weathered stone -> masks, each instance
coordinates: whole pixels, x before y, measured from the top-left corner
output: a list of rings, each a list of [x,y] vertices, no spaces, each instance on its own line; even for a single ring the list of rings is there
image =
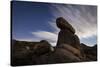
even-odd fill
[[[68,30],[61,30],[58,35],[57,47],[58,46],[64,44],[68,44],[76,48],[80,49],[80,41],[77,35],[75,35]]]
[[[61,48],[65,49],[65,50],[70,52],[74,54],[76,56],[80,58],[82,58],[80,50],[68,44],[63,44],[58,47]]]
[[[81,52],[83,56],[83,61],[89,61],[94,60],[92,61],[97,61],[97,44],[91,47],[87,46],[83,43],[79,44],[81,45]]]
[[[82,60],[77,56],[75,55],[71,52],[66,50],[67,49],[60,48],[56,48],[55,52],[45,54],[41,56],[37,59],[37,64],[48,64],[61,63],[65,63],[74,62],[78,62]]]
[[[47,41],[43,40],[41,41],[40,42],[40,43],[35,45],[34,48],[34,54],[39,55],[41,55],[49,52],[52,51],[51,46]],[[52,46],[52,48],[53,48],[53,47]]]
[[[72,46],[78,49],[80,49],[80,41],[78,36],[76,35],[74,35],[73,38],[73,44],[71,44]]]
[[[73,33],[74,34],[75,33],[75,29],[73,28],[71,24],[67,23],[69,22],[64,19],[65,18],[60,17],[56,19],[56,23],[59,29],[60,27],[61,31],[62,29],[66,29]]]

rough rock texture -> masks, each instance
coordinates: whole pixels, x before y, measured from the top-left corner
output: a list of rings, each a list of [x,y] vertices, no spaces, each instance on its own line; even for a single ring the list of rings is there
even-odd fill
[[[68,44],[76,48],[80,49],[80,41],[77,35],[73,34],[75,33],[75,29],[64,19],[61,17],[56,20],[57,25],[60,29],[60,31],[58,35],[58,39],[57,46],[64,44]]]
[[[55,47],[53,52],[50,48],[50,50],[47,49],[43,46],[44,47],[39,49],[40,53],[34,53],[40,46],[36,47],[38,48],[34,47],[38,44],[41,45],[39,44],[43,44],[44,41],[45,45],[49,45],[48,46],[51,44],[48,44],[47,40],[46,43],[43,39],[43,41],[36,43],[34,43],[34,41],[32,46],[31,44],[33,43],[28,42],[15,41],[15,45],[14,43],[12,47],[13,48],[15,49],[13,50],[11,56],[12,54],[11,60],[11,64],[12,66],[16,66],[31,65],[44,64],[48,64],[63,63],[67,63],[76,62],[91,61],[96,61],[97,59],[97,45],[93,46],[94,47],[89,47],[82,43],[83,44],[79,44],[81,45],[81,50],[74,48],[75,47],[68,45],[70,44],[63,44],[58,47]],[[24,47],[28,47],[27,46],[31,48],[33,47],[33,49],[28,49]],[[43,49],[42,53],[40,50],[42,50]],[[46,52],[43,50],[47,50]],[[81,51],[81,54],[80,52]]]
[[[40,43],[35,45],[34,48],[34,54],[39,55],[41,55],[52,51],[51,46],[46,40],[42,40],[41,42],[40,40]]]
[[[81,61],[80,58],[75,55],[71,52],[66,50],[67,49],[60,48],[56,48],[54,52],[50,53],[48,53],[39,57],[37,61],[37,63],[42,64],[48,64],[61,63],[66,63],[64,62],[68,63],[73,62],[77,62]]]
[[[83,60],[84,61],[92,61],[90,60],[95,61],[97,60],[97,44],[92,47],[86,46],[85,44],[81,43],[80,46],[81,44],[81,49],[83,57],[84,57]]]
[[[65,49],[67,51],[68,51],[74,55],[81,59],[82,58],[80,50],[71,46],[68,44],[64,44],[60,45],[60,48]]]
[[[12,48],[11,53],[12,51],[11,58],[11,65],[14,66],[30,65],[34,64],[38,64],[37,61],[39,57],[53,51],[52,49],[54,48],[47,42],[48,41],[43,40],[39,42],[32,42],[18,41],[14,40],[12,46],[11,45]]]

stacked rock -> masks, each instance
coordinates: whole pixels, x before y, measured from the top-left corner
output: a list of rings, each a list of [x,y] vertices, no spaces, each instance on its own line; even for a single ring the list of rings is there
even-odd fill
[[[60,31],[58,35],[57,47],[58,47],[63,44],[67,44],[71,45],[71,46],[76,48],[79,49],[80,49],[80,41],[78,37],[75,33],[75,29],[73,28],[71,24],[67,23],[69,22],[64,19],[65,18],[60,17],[56,19],[56,23],[58,28],[60,28]]]

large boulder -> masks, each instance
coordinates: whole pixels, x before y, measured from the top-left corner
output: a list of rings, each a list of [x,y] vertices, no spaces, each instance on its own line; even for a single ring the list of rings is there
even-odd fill
[[[73,28],[71,24],[68,24],[70,23],[63,18],[64,17],[60,17],[56,19],[56,23],[59,29],[60,27],[61,31],[62,29],[66,29],[73,33],[74,34],[75,33],[75,29]]]
[[[53,48],[46,40],[41,40],[43,41],[39,41],[41,42],[37,44],[34,46],[34,54],[38,56],[39,56],[46,53],[51,52]]]
[[[72,26],[72,25],[68,23],[69,22],[64,19],[65,18],[60,17],[56,19],[56,23],[58,28],[60,28],[60,31],[58,35],[57,47],[59,47],[59,45],[66,44],[68,44],[78,49],[80,49],[80,41],[77,35],[75,35],[75,30]]]

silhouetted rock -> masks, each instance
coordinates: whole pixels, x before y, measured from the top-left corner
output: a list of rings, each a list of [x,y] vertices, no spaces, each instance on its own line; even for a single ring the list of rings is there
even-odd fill
[[[34,46],[34,53],[37,55],[41,55],[52,51],[52,49],[50,49],[54,47],[51,47],[51,45],[45,40],[41,40],[43,41],[39,41],[41,42],[37,44]]]
[[[28,65],[32,63],[31,61],[31,57],[33,54],[33,49],[34,45],[38,43],[39,42],[30,42],[22,41],[12,40],[12,44],[11,49],[12,47],[11,52],[11,65],[14,66]]]
[[[54,52],[53,51],[52,49],[55,49],[45,40],[43,40],[39,42],[31,42],[19,41],[13,40],[15,41],[11,44],[13,45],[12,48],[11,53],[12,51],[11,56],[11,65],[14,66],[30,65],[33,64],[40,64],[38,63],[37,62],[38,58],[42,55],[46,54],[50,52]]]
[[[77,35],[74,34],[75,32],[74,28],[64,19],[62,17],[58,18],[57,18],[56,22],[58,27],[61,29],[58,35],[57,47],[58,46],[62,44],[68,44],[76,48],[80,49],[80,41]]]
[[[92,47],[86,46],[85,44],[81,43],[81,51],[84,56],[84,61],[96,61],[97,59],[97,45],[95,45]]]
[[[71,52],[66,50],[67,49],[60,48],[56,48],[54,52],[48,53],[41,56],[37,59],[37,63],[42,64],[49,64],[60,63],[64,63],[77,62],[81,61],[80,58],[75,55]]]
[[[60,27],[61,31],[62,29],[66,29],[73,33],[74,35],[75,31],[75,29],[71,26],[73,25],[70,25],[68,21],[67,21],[62,17],[60,17],[56,19],[56,23],[59,29]]]

